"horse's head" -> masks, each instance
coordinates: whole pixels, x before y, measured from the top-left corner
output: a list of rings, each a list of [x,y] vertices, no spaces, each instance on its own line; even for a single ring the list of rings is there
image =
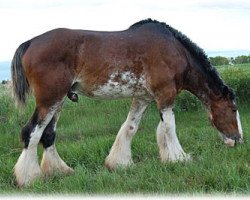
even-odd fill
[[[236,141],[242,143],[243,141],[243,135],[240,118],[236,103],[234,97],[231,96],[233,95],[226,95],[216,100],[211,102],[209,116],[209,118],[212,123],[220,132],[226,145],[233,147]]]

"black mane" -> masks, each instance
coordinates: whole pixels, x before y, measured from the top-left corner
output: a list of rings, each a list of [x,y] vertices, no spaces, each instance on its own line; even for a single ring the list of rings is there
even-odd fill
[[[176,39],[189,51],[191,55],[195,57],[196,59],[200,64],[201,69],[203,70],[208,78],[209,84],[211,88],[215,91],[219,91],[223,96],[224,97],[228,97],[231,99],[235,99],[235,95],[232,89],[225,85],[223,81],[220,77],[217,71],[211,64],[206,54],[203,49],[193,42],[185,35],[179,31],[168,25],[162,22],[156,21],[158,20],[153,20],[149,18],[150,19],[142,20],[136,23],[129,27],[129,29],[135,29],[140,27],[145,24],[152,23],[158,24],[166,30],[166,29],[171,32]]]

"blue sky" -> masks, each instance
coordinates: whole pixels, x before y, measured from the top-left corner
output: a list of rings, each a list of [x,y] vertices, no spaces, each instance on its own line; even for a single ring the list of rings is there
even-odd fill
[[[101,30],[122,30],[127,28],[135,22],[150,17],[167,23],[181,31],[189,37],[201,47],[207,51],[216,50],[237,50],[241,49],[250,50],[250,0],[216,0],[185,0],[187,1],[177,0],[172,1],[164,0],[126,0],[122,1],[118,0],[35,0],[0,0],[0,61],[7,60],[11,60],[15,50],[19,44],[35,36],[52,29],[60,27],[64,27],[78,29]]]

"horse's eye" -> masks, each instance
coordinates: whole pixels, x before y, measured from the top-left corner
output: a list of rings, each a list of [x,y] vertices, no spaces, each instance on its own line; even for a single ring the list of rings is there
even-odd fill
[[[237,111],[237,108],[234,108],[232,109],[234,113],[235,112]]]

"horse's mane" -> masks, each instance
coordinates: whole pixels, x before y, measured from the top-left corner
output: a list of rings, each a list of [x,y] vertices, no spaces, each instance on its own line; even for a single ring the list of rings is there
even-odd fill
[[[227,97],[227,96],[231,99],[235,99],[235,95],[232,89],[225,85],[223,81],[220,77],[217,71],[211,64],[206,54],[203,49],[193,42],[185,35],[179,31],[170,26],[165,23],[157,21],[158,20],[153,20],[149,18],[150,19],[142,20],[136,23],[129,27],[129,29],[135,29],[140,27],[145,24],[152,23],[156,24],[160,26],[161,26],[162,30],[166,30],[170,31],[173,35],[189,52],[200,64],[201,65],[199,65],[202,71],[204,71],[208,79],[210,87],[216,91],[218,91],[219,90],[223,96],[223,97]]]

